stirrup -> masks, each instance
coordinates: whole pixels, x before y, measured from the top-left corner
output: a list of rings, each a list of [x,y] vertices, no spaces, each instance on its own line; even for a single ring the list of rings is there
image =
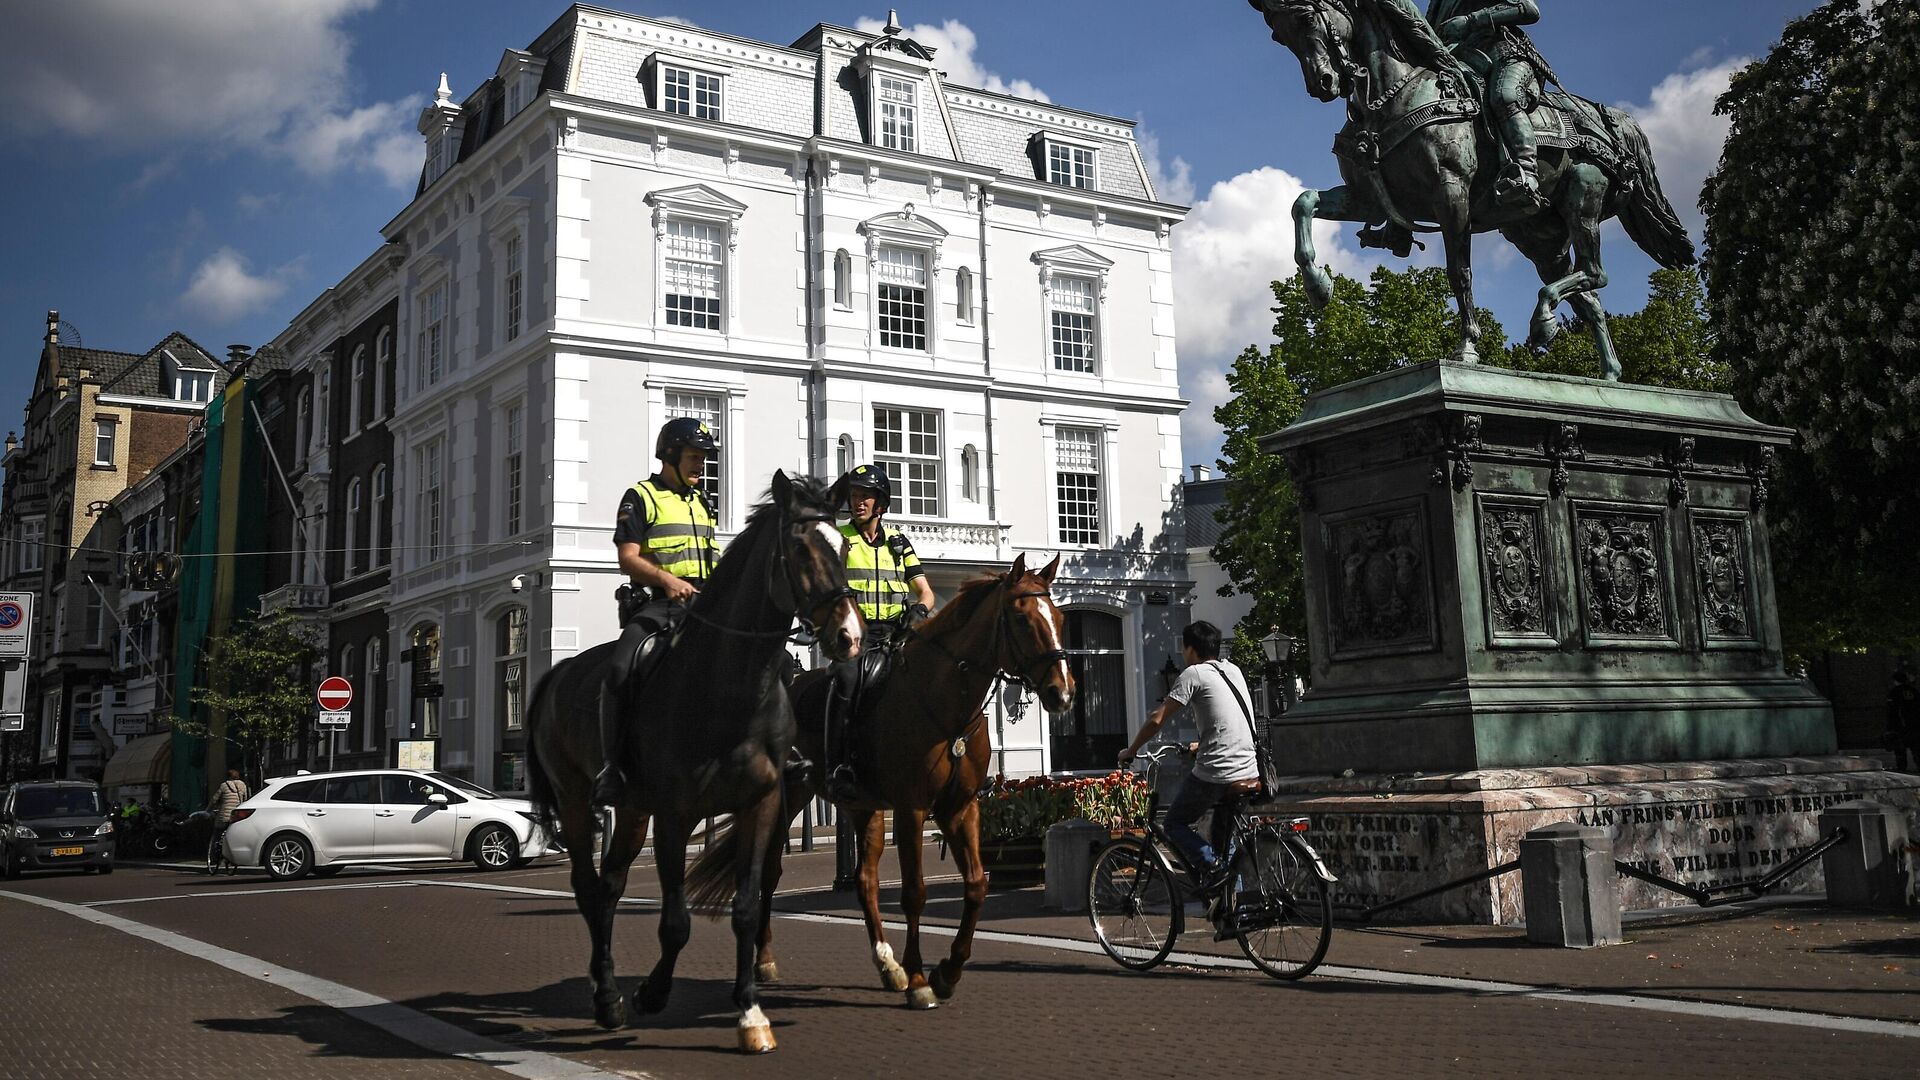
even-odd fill
[[[843,763],[833,768],[827,775],[826,784],[830,798],[839,801],[855,801],[864,795],[857,775],[851,766]]]

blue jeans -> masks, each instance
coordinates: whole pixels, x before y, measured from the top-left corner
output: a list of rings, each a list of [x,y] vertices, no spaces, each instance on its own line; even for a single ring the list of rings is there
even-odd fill
[[[1166,834],[1197,873],[1205,874],[1215,867],[1218,859],[1213,845],[1199,835],[1192,825],[1203,815],[1225,803],[1227,796],[1227,785],[1202,780],[1190,774],[1184,780],[1167,811],[1163,823]],[[1226,831],[1224,816],[1216,813],[1212,828],[1213,838],[1217,843]]]

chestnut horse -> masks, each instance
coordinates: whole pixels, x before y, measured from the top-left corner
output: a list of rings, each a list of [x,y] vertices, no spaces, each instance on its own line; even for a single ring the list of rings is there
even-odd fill
[[[737,877],[742,895],[732,913],[736,944],[736,1002],[741,1050],[759,1053],[775,1049],[771,1028],[756,1001],[754,936],[763,924],[757,887],[766,852],[777,856],[782,771],[796,724],[782,677],[787,667],[785,643],[795,622],[820,630],[823,647],[838,658],[858,655],[865,628],[845,579],[843,538],[832,526],[833,504],[823,484],[775,472],[769,501],[756,509],[691,607],[675,643],[639,691],[622,694],[627,787],[623,802],[609,810],[603,858],[594,866],[595,811],[590,794],[603,754],[599,720],[604,674],[616,643],[602,644],[556,665],[535,690],[527,724],[527,775],[536,814],[561,837],[569,855],[573,892],[592,939],[590,974],[597,1023],[611,1029],[625,1024],[628,1010],[616,981],[612,945],[615,912],[652,817],[662,898],[659,961],[631,997],[641,1014],[659,1013],[667,1003],[677,959],[691,932],[682,882],[689,834],[703,818],[730,813],[745,844],[738,861],[718,869]]]
[[[886,990],[906,992],[909,1006],[930,1009],[953,994],[967,960],[988,882],[981,860],[977,793],[988,776],[993,751],[984,709],[997,680],[1006,676],[1034,690],[1050,713],[1069,709],[1075,689],[1062,646],[1063,616],[1049,593],[1060,559],[1035,572],[1027,570],[1023,554],[1006,573],[969,582],[940,613],[912,633],[895,658],[893,672],[878,693],[869,695],[851,738],[869,799],[839,806],[861,839],[858,887],[874,961]],[[926,901],[922,856],[923,827],[929,814],[938,822],[964,879],[964,908],[949,957],[928,974],[922,970],[919,926]],[[730,829],[689,869],[689,892],[699,910],[719,911],[733,893],[738,829]],[[891,809],[907,927],[905,956],[897,963],[884,933],[879,906],[880,864],[887,834],[881,811]],[[798,748],[811,760],[824,762],[822,740],[829,674],[824,670],[803,674],[791,689],[799,718]],[[780,875],[779,850],[770,851],[763,871],[758,978],[772,982],[779,973],[773,957],[770,908]],[[786,805],[790,823],[811,795],[826,798],[824,769],[815,769],[807,790],[789,782]]]

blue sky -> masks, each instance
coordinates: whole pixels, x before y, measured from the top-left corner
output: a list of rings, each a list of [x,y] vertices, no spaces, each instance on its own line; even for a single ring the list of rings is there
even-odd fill
[[[0,76],[0,173],[13,179],[0,213],[9,256],[0,268],[0,402],[8,411],[25,405],[47,308],[58,308],[90,347],[142,350],[177,328],[220,355],[229,342],[259,343],[368,254],[411,192],[422,152],[413,121],[444,70],[458,98],[493,71],[503,48],[523,46],[564,10],[564,3],[526,0],[65,0],[0,7],[0,38],[17,44]],[[1339,182],[1329,145],[1342,111],[1307,98],[1293,57],[1269,41],[1259,16],[1242,1],[1043,3],[979,0],[905,6],[899,15],[919,39],[938,46],[949,77],[1139,119],[1167,196],[1195,203],[1191,221],[1176,231],[1182,387],[1196,403],[1184,425],[1188,460],[1210,462],[1219,442],[1209,412],[1224,391],[1219,374],[1244,344],[1269,341],[1266,281],[1291,271],[1288,205],[1299,188]],[[1666,190],[1698,238],[1697,192],[1725,134],[1709,106],[1738,60],[1764,53],[1787,21],[1817,6],[1809,0],[1619,0],[1606,4],[1548,3],[1534,38],[1571,90],[1634,111],[1651,133]],[[878,6],[748,0],[719,3],[611,3],[628,11],[688,18],[713,29],[784,44],[820,20],[849,26],[887,15]],[[1478,297],[1513,333],[1523,328],[1538,281],[1496,238],[1481,237],[1476,255]],[[1606,244],[1609,310],[1638,309],[1652,265],[1612,226]],[[1363,273],[1380,260],[1358,255],[1348,226],[1322,255],[1343,271]]]

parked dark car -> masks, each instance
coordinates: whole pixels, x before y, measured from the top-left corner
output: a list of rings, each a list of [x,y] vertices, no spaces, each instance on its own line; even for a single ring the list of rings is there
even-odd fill
[[[111,873],[113,869],[113,824],[95,783],[78,781],[19,782],[8,788],[0,805],[0,874],[9,880],[28,870],[81,869],[90,872]]]

